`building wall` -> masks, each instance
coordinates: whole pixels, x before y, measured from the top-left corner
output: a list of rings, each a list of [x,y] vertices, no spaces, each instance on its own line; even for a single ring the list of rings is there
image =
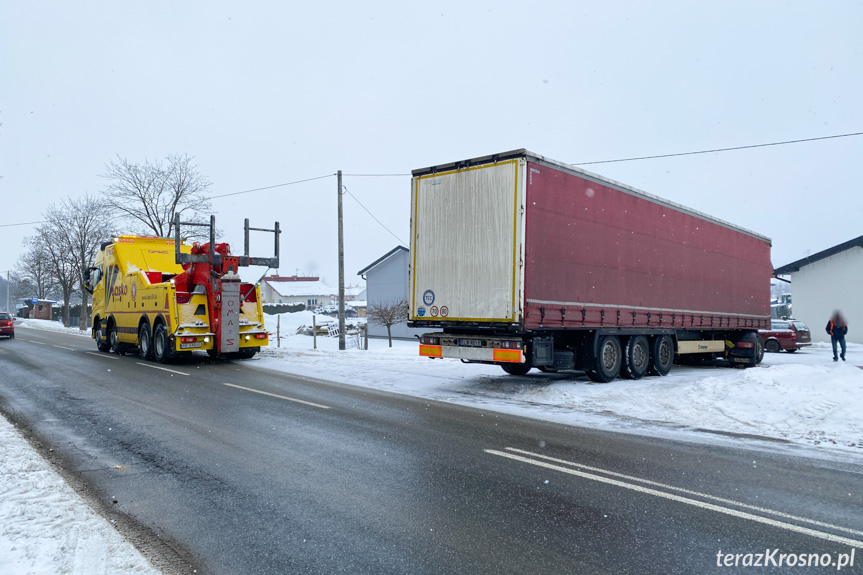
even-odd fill
[[[857,293],[857,287],[863,284],[863,248],[854,247],[835,255],[804,266],[797,272],[791,274],[793,297],[792,312],[794,317],[806,323],[811,328],[813,341],[829,342],[830,338],[824,329],[833,312],[839,309],[849,324],[847,342],[863,343],[863,300]]]
[[[370,270],[366,274],[366,288],[368,305],[383,302],[393,302],[403,299],[408,300],[408,279],[409,251],[400,251],[395,254]],[[414,339],[414,334],[422,334],[423,330],[408,328],[404,322],[393,326],[391,331],[394,338],[409,339]],[[386,327],[369,322],[368,331],[370,337],[386,337],[387,333]]]

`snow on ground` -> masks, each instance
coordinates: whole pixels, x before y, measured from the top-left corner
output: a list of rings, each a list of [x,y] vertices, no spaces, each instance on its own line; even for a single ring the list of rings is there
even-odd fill
[[[158,574],[133,546],[128,542],[104,519],[96,514],[4,418],[0,418],[0,547],[0,573],[7,575],[35,575],[116,573],[150,575]]]
[[[246,365],[573,425],[713,443],[760,437],[783,441],[798,454],[860,461],[863,449],[863,368],[863,345],[849,344],[847,362],[833,363],[831,346],[821,343],[795,353],[766,354],[761,367],[750,369],[675,366],[667,377],[648,377],[637,381],[617,380],[608,384],[594,384],[581,373],[545,374],[535,370],[523,377],[508,376],[497,366],[466,365],[456,360],[434,360],[419,357],[416,341],[395,341],[391,349],[385,340],[372,339],[366,352],[359,337],[348,329],[347,351],[338,351],[337,338],[319,336],[314,350],[312,336],[296,334],[301,325],[311,326],[311,312],[265,317],[272,343]],[[0,573],[67,573],[85,575],[95,571],[88,566],[120,560],[117,572],[152,573],[152,568],[118,550],[96,525],[119,537],[100,517],[69,511],[76,502],[74,492],[62,496],[57,485],[65,486],[59,477],[49,478],[47,465],[4,421],[0,421]],[[63,327],[58,322],[23,320],[15,325],[69,332],[89,337],[89,333]],[[334,318],[316,315],[317,325],[335,322]],[[749,442],[754,448],[780,444]],[[277,320],[281,339],[275,338]],[[9,560],[13,570],[4,567]]]

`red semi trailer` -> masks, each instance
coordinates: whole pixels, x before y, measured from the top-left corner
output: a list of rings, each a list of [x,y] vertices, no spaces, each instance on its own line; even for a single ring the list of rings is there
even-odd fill
[[[770,326],[770,239],[650,194],[522,149],[413,171],[411,235],[411,327],[442,329],[422,336],[419,354],[433,358],[458,358],[466,362],[500,364],[507,373],[522,375],[534,367],[547,371],[583,369],[592,380],[606,382],[618,377],[639,378],[648,373],[666,375],[674,362],[724,357],[733,365],[753,366],[759,363],[764,353],[756,330]]]

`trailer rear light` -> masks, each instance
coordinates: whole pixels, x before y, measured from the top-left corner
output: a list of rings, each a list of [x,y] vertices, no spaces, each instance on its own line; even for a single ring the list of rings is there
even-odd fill
[[[256,333],[255,336],[256,339],[266,339],[268,336],[268,334],[266,333]]]
[[[436,337],[422,336],[421,339],[421,344],[430,345],[440,345],[440,338]]]
[[[741,342],[737,342],[736,346],[740,348],[749,349],[751,349],[755,347],[755,346],[754,342],[753,342],[739,341]]]
[[[209,343],[210,342],[210,338],[207,336],[206,335],[203,339],[204,344],[205,343]]]
[[[197,341],[197,339],[198,338],[194,337],[185,336],[180,339],[181,343],[193,343]]]
[[[522,341],[512,340],[505,341],[501,341],[497,347],[504,349],[521,349],[522,345]]]

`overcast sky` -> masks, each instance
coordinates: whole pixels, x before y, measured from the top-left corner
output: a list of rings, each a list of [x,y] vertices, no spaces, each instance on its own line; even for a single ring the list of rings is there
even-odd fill
[[[200,172],[212,181],[213,196],[345,172],[346,282],[359,281],[355,273],[409,237],[410,176],[370,177],[350,174],[409,174],[411,169],[521,148],[570,164],[863,132],[863,2],[730,2],[340,2],[80,1],[1,2],[0,13],[0,272],[14,267],[34,226],[7,226],[39,220],[45,205],[105,190],[105,163],[119,156],[137,164],[178,153],[193,156]],[[588,166],[584,168],[772,237],[774,265],[779,266],[863,234],[863,194],[860,186],[863,136],[749,150]],[[218,225],[241,253],[243,217],[255,226],[282,225],[281,274],[312,273],[337,286],[336,178],[329,178],[212,200]],[[253,255],[270,256],[269,240],[253,241]]]

